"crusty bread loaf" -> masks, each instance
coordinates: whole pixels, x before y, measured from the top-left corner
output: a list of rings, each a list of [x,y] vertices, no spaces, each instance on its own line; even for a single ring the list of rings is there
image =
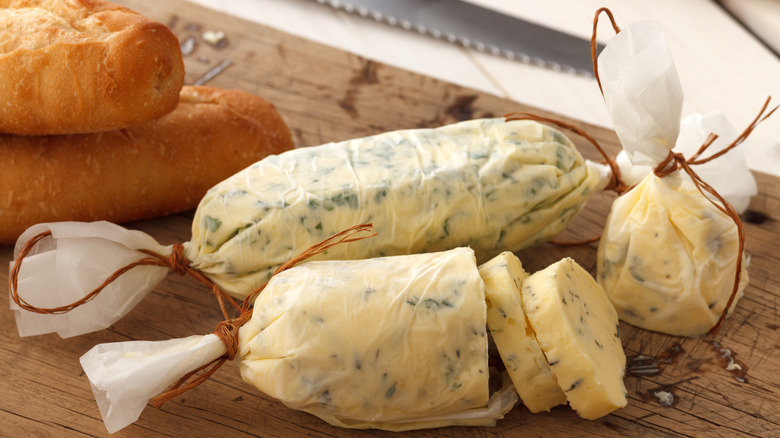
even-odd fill
[[[157,120],[126,129],[93,134],[53,136],[17,136],[0,133],[0,243],[11,243],[28,227],[37,223],[68,220],[88,221],[105,220],[121,223],[194,208],[210,187],[268,155],[282,152],[293,147],[289,129],[272,104],[259,97],[242,91],[186,86],[182,90],[180,103],[174,111]]]
[[[175,108],[184,78],[184,67],[178,39],[166,26],[126,9],[103,0],[0,0],[0,124],[0,132],[33,135],[87,133],[124,128],[161,117]]]

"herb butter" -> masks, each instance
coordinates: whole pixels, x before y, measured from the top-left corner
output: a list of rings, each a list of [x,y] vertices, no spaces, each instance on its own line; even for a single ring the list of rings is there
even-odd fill
[[[501,119],[484,119],[458,123],[435,129],[403,130],[344,142],[297,149],[266,158],[212,188],[202,200],[193,219],[192,238],[184,250],[193,267],[203,272],[229,293],[241,298],[268,280],[278,266],[310,246],[342,230],[360,223],[373,223],[377,237],[332,248],[319,259],[354,259],[440,251],[462,246],[472,247],[481,262],[505,250],[516,251],[546,241],[562,230],[583,205],[590,194],[606,182],[604,167],[584,160],[568,138],[556,130],[533,121],[505,121]]]
[[[614,201],[598,248],[597,277],[619,314],[621,320],[644,329],[680,336],[704,335],[718,320],[733,290],[738,252],[738,230],[732,219],[715,207],[693,184],[687,177],[677,172],[661,179],[650,173],[637,186]],[[738,299],[748,282],[747,263],[743,263]],[[738,303],[736,298],[731,309]]]
[[[596,419],[626,405],[626,390],[623,382],[626,360],[620,339],[617,313],[602,289],[590,274],[568,257],[524,279],[522,290],[524,309],[553,373],[570,404],[584,419]]]
[[[276,275],[255,302],[252,318],[239,331],[240,372],[244,380],[290,407],[311,413],[332,424],[344,427],[401,430],[459,424],[492,424],[511,408],[511,404],[491,417],[467,415],[470,411],[486,407],[489,397],[485,294],[472,249],[459,248],[445,252],[350,261],[321,261],[309,262]],[[458,420],[453,414],[465,414]]]
[[[558,383],[536,338],[536,334],[525,316],[521,294],[522,283],[528,276],[518,258],[510,252],[504,252],[479,267],[479,272],[485,283],[487,307],[487,324],[505,367],[524,405],[533,413],[548,411],[555,406],[566,403],[566,398]]]

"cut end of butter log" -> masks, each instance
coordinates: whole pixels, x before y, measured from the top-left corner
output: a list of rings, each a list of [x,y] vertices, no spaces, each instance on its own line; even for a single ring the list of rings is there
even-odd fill
[[[506,369],[524,405],[533,413],[548,411],[554,407],[566,403],[567,399],[560,387],[536,338],[536,334],[526,318],[523,308],[521,289],[523,282],[528,276],[518,258],[510,252],[504,252],[479,267],[479,272],[485,284],[487,308],[487,324]]]
[[[595,419],[627,405],[626,391],[623,381],[626,361],[620,338],[617,313],[603,290],[590,274],[568,257],[530,276],[523,281],[522,296],[525,314],[548,361],[551,371],[572,407],[582,418]]]

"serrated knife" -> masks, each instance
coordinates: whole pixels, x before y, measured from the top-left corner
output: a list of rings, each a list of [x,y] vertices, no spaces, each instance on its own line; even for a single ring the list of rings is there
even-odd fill
[[[460,0],[315,0],[319,3],[354,14],[473,49],[559,71],[592,77],[592,66],[589,41],[521,19],[513,17]],[[597,52],[604,47],[599,45]]]

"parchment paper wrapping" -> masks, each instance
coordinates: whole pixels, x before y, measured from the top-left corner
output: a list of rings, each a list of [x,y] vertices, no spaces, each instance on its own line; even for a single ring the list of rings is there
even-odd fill
[[[635,188],[615,200],[598,248],[597,278],[615,307],[621,320],[641,328],[674,335],[693,336],[705,334],[717,321],[733,289],[738,251],[738,239],[737,230],[732,219],[714,207],[692,184],[675,173],[662,179],[650,173]],[[743,263],[740,286],[740,295],[748,281],[747,263]]]
[[[162,393],[167,388],[187,373],[207,364],[225,354],[227,349],[220,338],[213,334],[163,341],[133,341],[103,344],[95,346],[80,358],[80,363],[90,381],[95,398],[105,425],[109,432],[113,433],[136,421],[150,399]]]
[[[172,248],[160,245],[149,236],[139,231],[132,231],[107,222],[82,223],[78,222],[59,222],[37,225],[27,230],[19,239],[15,249],[15,260],[23,243],[40,233],[50,229],[52,235],[37,245],[34,253],[24,259],[18,280],[19,295],[30,304],[43,308],[52,308],[67,305],[82,298],[118,269],[145,256],[139,249],[149,249],[166,256],[171,254]],[[168,272],[167,268],[142,266],[133,269],[122,276],[91,301],[67,313],[54,315],[33,313],[22,309],[11,300],[10,307],[14,312],[20,336],[30,336],[54,332],[65,338],[106,328],[124,316],[158,284]]]
[[[295,150],[262,160],[212,188],[201,202],[192,223],[193,236],[183,247],[192,268],[200,271],[225,292],[242,299],[267,281],[279,265],[333,234],[357,224],[371,222],[379,234],[371,240],[344,244],[314,258],[337,260],[438,251],[468,245],[484,258],[504,250],[517,250],[550,240],[578,213],[591,194],[602,189],[610,179],[606,166],[585,160],[562,132],[533,121],[496,118],[462,122],[435,129],[412,129]],[[35,255],[23,263],[20,296],[38,307],[51,308],[77,301],[121,267],[142,257],[135,249],[154,247],[167,256],[172,249],[160,247],[150,238],[109,225],[71,224],[43,226],[57,227],[57,250]],[[62,316],[40,316],[14,307],[22,336],[58,331],[63,338],[107,327],[129,311],[165,274],[165,269],[143,267],[128,272],[90,303]],[[33,233],[27,232],[18,240],[25,243]]]
[[[679,132],[683,99],[682,87],[662,29],[655,21],[645,21],[631,24],[610,40],[598,58],[599,71],[604,98],[615,130],[630,161],[635,165],[657,166],[675,145]]]

